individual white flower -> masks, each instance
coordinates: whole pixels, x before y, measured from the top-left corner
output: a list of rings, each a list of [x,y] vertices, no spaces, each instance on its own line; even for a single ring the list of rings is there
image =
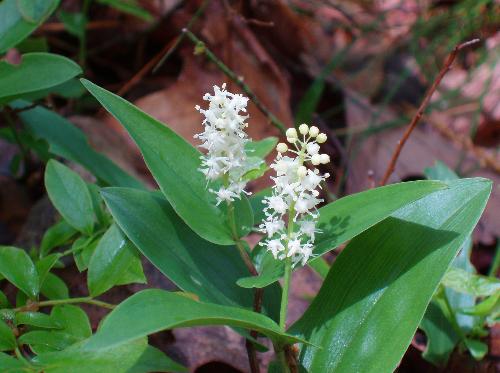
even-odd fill
[[[307,236],[309,236],[314,243],[315,240],[315,233],[320,233],[320,232],[316,227],[316,222],[312,220],[304,220],[300,222],[300,232]]]
[[[278,255],[282,252],[285,251],[285,248],[279,239],[275,239],[273,240],[269,240],[267,244],[268,250],[271,251],[271,252],[275,259],[278,259]]]
[[[276,233],[281,232],[285,227],[285,225],[283,220],[279,218],[272,218],[274,219],[265,220],[259,227],[261,232],[266,233],[268,237],[269,238],[273,237]]]
[[[226,83],[222,87],[214,86],[214,95],[207,93],[203,96],[204,100],[209,102],[208,110],[196,105],[196,109],[206,117],[203,121],[204,131],[194,136],[202,141],[200,147],[206,149],[207,153],[201,157],[202,161],[200,171],[204,174],[208,181],[222,180],[225,185],[218,190],[210,190],[217,195],[217,205],[224,201],[232,201],[236,198],[240,198],[241,193],[246,193],[244,189],[246,185],[241,176],[246,172],[247,158],[245,151],[245,144],[250,140],[245,132],[247,115],[242,115],[246,110],[248,99],[240,94],[234,94],[226,90]]]
[[[308,164],[313,166],[328,163],[329,159],[328,155],[319,153],[320,148],[319,143],[326,142],[326,135],[319,133],[318,127],[312,127],[302,124],[299,128],[299,133],[294,129],[288,129],[286,133],[287,139],[291,145],[279,144],[278,154],[274,163],[270,166],[276,173],[277,177],[271,177],[274,183],[272,195],[265,198],[263,202],[266,206],[264,210],[266,218],[259,227],[261,232],[267,235],[267,239],[260,244],[266,246],[276,259],[291,258],[293,267],[299,263],[303,265],[313,256],[313,243],[319,230],[315,227],[319,216],[316,206],[324,200],[318,198],[322,182],[329,177],[329,173],[321,174],[317,168],[306,168]],[[283,155],[288,152],[292,153],[294,156]]]
[[[223,201],[234,201],[234,199],[239,197],[240,196],[233,191],[229,189],[222,187],[219,190],[215,191],[211,189],[209,190],[213,192],[217,195],[217,205],[218,205]]]

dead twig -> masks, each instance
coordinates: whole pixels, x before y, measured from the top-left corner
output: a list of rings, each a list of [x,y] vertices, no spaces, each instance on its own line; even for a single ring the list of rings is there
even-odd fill
[[[98,20],[96,21],[92,21],[87,23],[85,27],[86,30],[94,30],[111,29],[120,27],[121,23],[119,21],[111,20]],[[67,27],[63,23],[55,22],[47,23],[42,25],[37,31],[38,33],[49,32],[63,32],[67,31]]]
[[[165,62],[175,51],[181,43],[185,37],[185,33],[183,31],[176,39],[172,46],[167,50],[162,53],[162,57],[156,62],[152,71],[154,75],[157,71]],[[206,8],[208,4],[209,0],[205,0],[201,5],[196,11],[188,22],[186,28],[190,29],[197,19],[202,15]]]
[[[122,96],[129,92],[131,88],[132,88],[142,80],[155,66],[165,54],[165,53],[169,51],[176,42],[175,39],[167,43],[162,49],[159,53],[158,53],[150,60],[130,79],[123,85],[117,93],[117,95]]]
[[[279,129],[282,134],[285,134],[286,128],[284,124],[261,102],[247,84],[244,82],[242,77],[238,76],[226,65],[207,47],[205,43],[195,36],[192,32],[185,28],[183,32],[195,46],[197,53],[202,53],[212,62],[228,77],[242,89],[249,98],[265,116],[266,115],[272,125],[278,129]]]
[[[403,147],[423,115],[424,112],[429,103],[432,96],[443,78],[450,69],[459,51],[469,46],[477,43],[480,39],[473,39],[473,40],[459,44],[451,51],[444,63],[438,75],[425,95],[423,100],[402,137],[398,142],[397,146],[391,158],[390,162],[380,183],[380,186],[385,185],[393,172],[399,156]]]

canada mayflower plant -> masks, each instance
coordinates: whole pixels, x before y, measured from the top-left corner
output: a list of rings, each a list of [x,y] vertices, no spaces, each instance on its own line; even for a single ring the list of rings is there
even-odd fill
[[[248,97],[227,91],[225,83],[203,96],[208,107],[195,107],[202,114],[204,130],[197,136],[202,152],[165,125],[111,92],[83,79],[82,84],[125,128],[137,144],[159,188],[154,191],[91,147],[84,134],[56,112],[27,102],[40,88],[28,90],[20,67],[0,69],[8,77],[1,103],[16,122],[25,137],[48,142],[44,157],[51,157],[45,168],[44,181],[48,196],[60,216],[58,222],[48,229],[40,243],[25,248],[0,245],[0,373],[48,373],[87,372],[136,373],[194,371],[198,366],[183,367],[149,344],[148,336],[157,332],[195,326],[229,326],[247,342],[227,358],[243,371],[334,373],[368,372],[389,373],[397,368],[417,328],[435,324],[426,317],[453,315],[455,329],[438,331],[444,335],[456,335],[450,350],[470,351],[476,357],[487,351],[480,340],[484,326],[498,320],[499,281],[456,269],[441,282],[462,246],[462,254],[488,199],[492,183],[483,178],[459,179],[450,170],[430,169],[429,176],[447,181],[425,180],[388,185],[328,201],[330,158],[321,148],[328,136],[306,123],[282,132],[284,143],[273,136],[253,142],[246,133]],[[292,276],[296,270],[304,274],[314,270],[321,285],[306,311],[291,325],[287,313]],[[462,278],[465,283],[490,283],[468,303],[467,314],[475,316],[474,327],[457,333],[463,308],[446,301],[448,292],[438,290],[443,287],[457,288]],[[118,285],[149,282],[147,287],[117,304],[108,303],[110,290]],[[104,309],[107,314],[98,325],[91,325],[83,303]],[[81,274],[82,283],[69,289],[59,274],[63,265],[65,274]],[[259,344],[274,348],[275,357],[268,366],[259,357]],[[94,174],[96,182],[91,184],[67,165],[68,161]],[[146,276],[142,268],[147,259],[160,271],[154,276]],[[348,242],[332,264],[322,257]],[[163,275],[176,285],[175,292],[159,289],[164,282]],[[23,90],[9,93],[9,89],[20,76]],[[246,183],[264,177],[264,182],[252,184],[254,193],[248,194]],[[196,354],[225,348],[222,342]],[[277,155],[269,166],[265,159],[274,149]],[[75,296],[86,281],[85,296]],[[443,361],[439,351],[428,354]],[[6,2],[12,5],[3,9],[17,9],[15,1]],[[293,296],[304,298],[298,286]],[[186,356],[185,362],[200,360],[196,357]],[[271,181],[272,187],[255,190]],[[425,313],[430,303],[434,312]]]
[[[276,173],[276,177],[271,177],[274,183],[272,195],[264,199],[266,220],[259,227],[261,232],[268,237],[262,244],[271,252],[275,259],[291,258],[293,267],[298,263],[304,265],[312,255],[315,234],[319,232],[316,226],[319,215],[316,207],[324,200],[318,197],[322,182],[329,177],[329,173],[323,174],[314,166],[329,163],[330,159],[327,154],[320,154],[320,145],[327,140],[327,136],[316,127],[303,124],[299,126],[299,134],[295,128],[291,128],[286,131],[287,140],[290,145],[279,143],[276,148],[278,155],[271,167]],[[293,156],[284,155],[289,153]]]

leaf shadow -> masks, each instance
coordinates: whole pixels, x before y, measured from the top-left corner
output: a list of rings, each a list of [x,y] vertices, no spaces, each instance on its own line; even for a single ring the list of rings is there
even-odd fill
[[[446,250],[448,244],[459,235],[455,232],[437,229],[392,217],[390,217],[354,238],[341,253],[332,266],[317,296],[302,317],[290,328],[290,332],[302,335],[306,340],[316,334],[335,334],[336,329],[342,329],[344,334],[336,338],[351,338],[356,332],[355,328],[364,323],[376,305],[396,282],[403,280],[408,273],[429,256],[439,250]],[[345,324],[353,324],[351,331],[345,328]],[[316,335],[312,342],[318,341]],[[343,344],[345,341],[335,341]],[[394,315],[388,314],[389,318]]]

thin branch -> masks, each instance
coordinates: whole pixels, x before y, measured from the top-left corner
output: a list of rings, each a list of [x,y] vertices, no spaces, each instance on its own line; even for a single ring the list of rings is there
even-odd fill
[[[278,129],[283,135],[285,133],[286,129],[285,125],[261,102],[247,84],[243,81],[242,77],[237,76],[234,72],[219,59],[215,55],[203,42],[190,31],[185,28],[183,32],[195,46],[197,52],[202,53],[212,62],[228,77],[242,89],[249,98],[265,116],[266,115],[272,125]]]
[[[443,78],[450,69],[459,51],[469,46],[477,43],[480,39],[473,39],[473,40],[457,45],[448,56],[435,80],[427,92],[422,102],[402,137],[399,141],[383,177],[380,183],[381,186],[385,185],[393,172],[399,156],[403,147],[423,115],[424,112],[429,103],[432,96]]]
[[[95,21],[88,22],[85,26],[85,30],[97,30],[117,28],[121,25],[121,21],[109,20],[99,20]],[[52,23],[47,23],[41,26],[37,31],[38,33],[47,32],[66,32],[67,30],[66,25],[62,23],[58,22],[54,22]]]
[[[109,309],[114,309],[116,306],[112,304],[97,300],[90,297],[82,297],[78,298],[71,298],[67,299],[53,300],[37,302],[30,303],[24,306],[20,307],[14,309],[15,312],[23,312],[36,310],[42,307],[55,306],[57,305],[68,304],[82,303],[89,304]]]
[[[175,51],[181,43],[185,37],[185,33],[183,31],[175,40],[172,46],[165,51],[162,51],[161,55],[162,55],[156,63],[152,71],[154,73],[158,72],[157,71],[165,62]],[[206,8],[208,4],[209,0],[204,0],[200,7],[196,11],[188,22],[186,26],[187,29],[191,28],[197,19],[202,15]]]

